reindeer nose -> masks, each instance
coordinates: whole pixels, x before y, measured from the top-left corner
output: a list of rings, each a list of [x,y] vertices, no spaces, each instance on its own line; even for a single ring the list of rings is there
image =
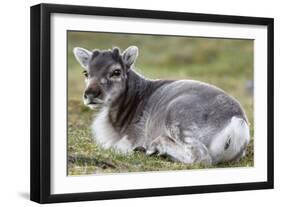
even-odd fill
[[[88,90],[85,90],[84,94],[84,98],[87,99],[92,99],[98,97],[101,93],[101,91],[99,90],[94,90],[90,88],[86,89]]]

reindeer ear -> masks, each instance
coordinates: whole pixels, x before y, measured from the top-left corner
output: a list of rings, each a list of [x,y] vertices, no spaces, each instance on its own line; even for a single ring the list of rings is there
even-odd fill
[[[135,46],[131,46],[127,48],[122,54],[122,58],[126,66],[129,68],[133,65],[137,58],[138,54],[138,48]]]
[[[89,62],[90,59],[92,54],[91,52],[85,49],[79,47],[75,47],[73,50],[74,55],[77,60],[83,68],[87,69]]]

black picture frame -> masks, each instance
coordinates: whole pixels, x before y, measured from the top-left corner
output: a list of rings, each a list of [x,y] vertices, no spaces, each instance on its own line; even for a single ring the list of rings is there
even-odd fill
[[[31,64],[31,146],[30,158],[31,160],[30,179],[30,199],[35,202],[44,203],[80,201],[126,198],[153,196],[160,196],[186,194],[205,193],[231,191],[253,190],[260,189],[272,189],[274,186],[274,150],[273,144],[274,120],[274,105],[273,98],[274,92],[273,55],[274,33],[274,20],[270,18],[205,14],[144,10],[80,6],[48,4],[40,4],[31,7],[31,56],[30,60]],[[50,88],[51,87],[50,52],[50,35],[51,29],[50,16],[54,13],[59,13],[123,17],[143,18],[186,21],[220,23],[244,24],[249,25],[262,25],[267,26],[267,73],[268,77],[267,92],[268,93],[267,102],[268,106],[267,111],[268,115],[267,120],[267,181],[263,182],[255,182],[232,184],[226,184],[195,186],[144,189],[113,191],[76,193],[72,194],[51,194],[50,177],[51,164],[50,159],[50,155],[51,145],[50,141],[51,119],[51,102],[52,96]]]

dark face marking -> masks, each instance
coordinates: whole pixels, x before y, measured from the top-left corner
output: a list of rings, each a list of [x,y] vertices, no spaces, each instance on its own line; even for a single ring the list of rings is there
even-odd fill
[[[127,72],[128,71],[123,62],[122,57],[120,54],[119,49],[116,48],[111,51],[99,51],[97,50],[93,51],[91,59],[88,66],[88,70],[84,71],[86,79],[86,87],[84,93],[84,101],[86,105],[91,105],[103,103],[106,104],[111,104],[114,100],[118,98],[125,89],[126,84]]]

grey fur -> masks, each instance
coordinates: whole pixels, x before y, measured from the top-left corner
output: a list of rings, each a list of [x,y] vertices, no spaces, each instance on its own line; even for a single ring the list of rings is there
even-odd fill
[[[136,149],[144,149],[148,155],[157,153],[168,155],[173,160],[189,164],[196,163],[202,163],[209,164],[239,159],[245,153],[246,147],[249,141],[249,131],[247,118],[240,104],[235,99],[216,87],[199,81],[187,80],[174,81],[170,80],[149,80],[136,73],[131,67],[135,61],[138,53],[137,47],[133,46],[126,50],[122,55],[117,47],[111,51],[95,51],[85,70],[90,75],[87,79],[88,83],[85,91],[92,93],[92,96],[84,96],[85,103],[93,109],[97,104],[104,113],[100,119],[104,124],[112,130],[112,135],[103,135],[109,137],[96,137],[97,143],[99,139],[107,139],[111,142],[104,140],[100,142],[105,147],[122,148],[120,152],[130,152]],[[121,74],[116,77],[111,75],[116,68],[121,70]],[[79,62],[79,53],[75,53],[78,49],[74,49],[74,53]],[[126,144],[126,150],[122,149]]]

